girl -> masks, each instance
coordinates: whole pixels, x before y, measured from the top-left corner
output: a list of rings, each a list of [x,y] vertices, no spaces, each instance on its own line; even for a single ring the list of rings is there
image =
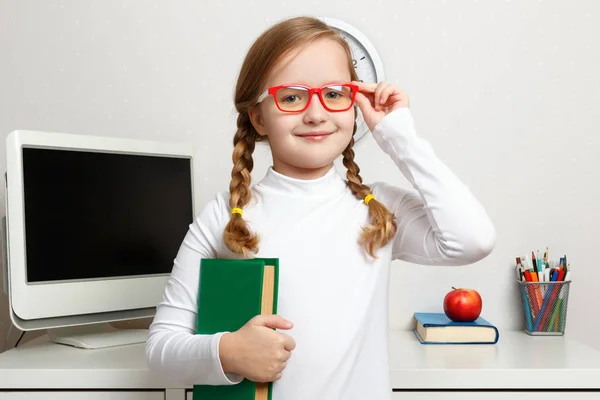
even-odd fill
[[[206,204],[190,227],[174,262],[174,266],[151,328],[146,350],[150,368],[174,379],[192,384],[233,385],[245,378],[256,381],[274,381],[274,399],[390,399],[391,395],[388,360],[388,290],[390,262],[395,259],[421,264],[442,265],[463,265],[479,261],[491,252],[495,243],[495,230],[484,209],[460,180],[438,159],[427,142],[416,135],[407,95],[389,83],[360,83],[352,65],[349,47],[339,34],[317,19],[301,17],[283,21],[263,33],[250,48],[240,71],[235,94],[238,127],[234,140],[232,180],[229,189]],[[246,258],[255,256],[280,258],[279,315],[254,317],[236,332],[223,332],[213,335],[195,335],[200,258]],[[383,183],[363,184],[354,158],[355,104],[359,107],[377,143],[415,188],[413,192]],[[262,180],[251,186],[252,156],[256,141],[268,140],[274,162]],[[341,155],[347,171],[345,180],[337,173],[333,162]]]

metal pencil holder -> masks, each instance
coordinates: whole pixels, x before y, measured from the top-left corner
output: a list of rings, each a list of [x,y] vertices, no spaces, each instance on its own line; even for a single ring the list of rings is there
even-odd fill
[[[525,332],[530,335],[549,336],[564,335],[566,323],[567,309],[569,289],[571,281],[541,282],[529,282],[519,281],[521,298],[523,305],[524,312]]]

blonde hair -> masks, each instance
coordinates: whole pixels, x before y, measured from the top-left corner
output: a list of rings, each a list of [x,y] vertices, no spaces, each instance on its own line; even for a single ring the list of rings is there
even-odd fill
[[[346,41],[333,29],[318,19],[310,17],[295,17],[278,23],[267,30],[255,41],[249,50],[242,65],[236,86],[234,101],[237,112],[237,129],[233,141],[233,166],[229,188],[230,194],[229,204],[232,209],[236,208],[243,209],[251,200],[250,184],[253,165],[252,155],[257,141],[263,140],[252,125],[248,112],[251,107],[255,106],[261,91],[276,63],[291,51],[315,40],[325,38],[333,40],[340,44],[346,52],[351,79],[357,81],[358,77],[353,66],[351,51]],[[376,258],[375,251],[386,244],[394,237],[397,228],[394,216],[386,207],[374,198],[367,202],[371,223],[363,228],[359,240],[368,254]],[[226,247],[233,252],[248,257],[257,252],[260,239],[259,235],[251,231],[240,213],[233,213],[225,229],[223,237]],[[359,174],[360,169],[354,160],[353,137],[343,153],[343,164],[347,169],[347,186],[357,198],[362,200],[371,193],[370,188],[362,183],[362,179]],[[357,131],[355,121],[353,133]]]

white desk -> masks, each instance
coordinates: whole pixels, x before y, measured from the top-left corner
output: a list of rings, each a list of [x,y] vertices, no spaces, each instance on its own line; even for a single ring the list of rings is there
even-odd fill
[[[501,332],[500,340],[496,346],[461,346],[421,345],[410,331],[392,331],[390,335],[391,379],[394,400],[447,399],[465,400],[474,399],[512,399],[517,391],[519,399],[600,399],[600,352],[581,343],[564,337],[531,337],[522,332]],[[149,372],[146,365],[143,344],[99,350],[82,350],[47,342],[46,338],[40,338],[0,355],[0,400],[64,400],[79,399],[85,396],[86,400],[180,400],[191,399],[190,387],[162,379]],[[567,393],[559,389],[576,389],[580,391]],[[492,391],[483,394],[479,390]]]

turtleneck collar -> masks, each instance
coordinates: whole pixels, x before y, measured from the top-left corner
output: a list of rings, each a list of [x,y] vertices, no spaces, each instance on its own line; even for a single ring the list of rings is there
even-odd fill
[[[256,184],[259,188],[277,192],[294,196],[313,196],[326,197],[343,193],[347,189],[346,182],[337,171],[335,165],[330,168],[326,174],[321,177],[314,179],[299,179],[290,177],[277,172],[270,165],[264,178]]]

